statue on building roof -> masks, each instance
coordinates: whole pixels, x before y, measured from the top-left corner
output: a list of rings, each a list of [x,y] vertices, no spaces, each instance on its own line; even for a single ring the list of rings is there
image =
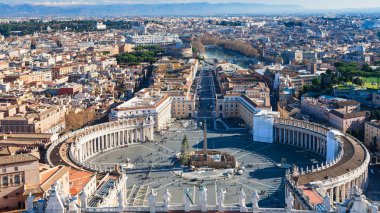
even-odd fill
[[[241,212],[245,212],[246,210],[246,194],[243,189],[244,188],[240,188],[239,198],[239,202],[240,210]]]
[[[217,196],[217,203],[218,211],[223,212],[224,210],[224,203],[226,191],[227,190],[223,188],[219,188]]]
[[[149,193],[147,197],[149,209],[150,209],[150,213],[155,213],[156,211],[156,198],[157,194],[154,190],[153,188],[150,193]]]
[[[255,189],[251,197],[252,207],[253,209],[257,209],[259,208],[258,203],[260,198],[256,190]]]
[[[169,191],[169,189],[166,189],[165,193],[164,191],[163,198],[164,206],[168,211],[168,207],[169,208],[172,195],[171,194]]]
[[[207,187],[203,185],[202,184],[199,188],[199,205],[201,209],[202,212],[207,212]]]
[[[288,192],[288,194],[286,198],[286,209],[290,210],[293,209],[294,203],[294,198],[291,192]]]

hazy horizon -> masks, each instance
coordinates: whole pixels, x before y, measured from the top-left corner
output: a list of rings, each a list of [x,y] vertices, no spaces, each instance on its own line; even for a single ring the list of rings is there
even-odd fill
[[[76,1],[58,0],[1,0],[1,3],[14,4],[28,4],[47,5],[51,6],[84,5],[109,4],[151,4],[180,3],[193,3],[197,2],[220,3],[259,3],[279,5],[296,5],[304,7],[306,9],[328,9],[367,8],[380,7],[380,0],[364,0],[360,1],[354,0],[344,0],[344,3],[339,0],[317,0],[313,1],[305,0],[168,0],[141,0],[137,1],[129,0],[76,0]],[[341,7],[343,3],[345,7]]]

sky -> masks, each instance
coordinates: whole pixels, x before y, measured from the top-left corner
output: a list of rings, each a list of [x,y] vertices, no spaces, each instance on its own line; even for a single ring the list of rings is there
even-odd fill
[[[356,8],[367,8],[380,7],[380,0],[0,0],[0,3],[17,4],[29,3],[30,4],[53,5],[61,5],[94,4],[105,4],[128,3],[126,4],[135,3],[133,4],[141,3],[145,3],[149,4],[154,3],[174,3],[197,2],[222,3],[244,2],[242,3],[255,3],[278,4],[282,4],[299,5],[304,7],[308,9],[333,9]]]

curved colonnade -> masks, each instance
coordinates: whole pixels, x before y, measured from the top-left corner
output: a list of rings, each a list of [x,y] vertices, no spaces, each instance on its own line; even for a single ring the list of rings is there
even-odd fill
[[[332,202],[343,202],[350,194],[349,190],[355,185],[365,189],[368,176],[369,153],[362,143],[351,136],[321,125],[304,121],[289,119],[275,118],[273,125],[273,142],[296,147],[308,150],[326,159],[325,163],[315,165],[310,168],[299,168],[295,166],[292,171],[288,170],[286,173],[286,193],[291,192],[295,195],[296,200],[295,205],[295,209],[315,210],[316,206],[309,202],[309,198],[303,192],[302,187],[307,186],[313,186],[320,195],[324,196],[328,195]],[[86,163],[88,159],[101,152],[120,147],[145,141],[153,141],[154,121],[151,117],[149,118],[133,118],[106,123],[84,128],[71,135],[66,141],[72,141],[69,151],[69,155],[72,161],[83,168],[94,171],[103,172],[111,172],[114,168],[106,168],[96,164]],[[331,156],[329,148],[332,139],[337,147]]]
[[[107,168],[98,164],[86,162],[88,159],[102,152],[116,148],[153,140],[154,138],[154,121],[152,117],[145,118],[133,118],[118,120],[84,128],[86,131],[81,131],[68,139],[72,141],[69,151],[69,156],[72,161],[79,166],[92,171],[103,172],[110,172],[115,168]]]
[[[292,170],[288,170],[286,176],[288,184],[286,188],[286,194],[291,190],[293,194],[298,195],[299,201],[297,209],[316,209],[300,188],[308,187],[312,186],[323,197],[328,195],[332,202],[342,202],[347,199],[350,193],[350,189],[354,186],[364,189],[367,185],[368,171],[368,167],[370,159],[369,153],[365,147],[361,142],[349,135],[319,124],[298,120],[279,118],[275,118],[273,127],[274,129],[273,142],[298,147],[312,152],[322,157],[326,158],[326,162],[311,167],[301,168],[294,166]],[[329,157],[329,153],[332,145],[334,145],[336,150]],[[334,140],[335,144],[331,144]]]

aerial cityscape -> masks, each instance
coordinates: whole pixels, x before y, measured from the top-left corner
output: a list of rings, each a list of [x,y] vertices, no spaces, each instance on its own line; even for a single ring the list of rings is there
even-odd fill
[[[118,0],[71,1],[59,0],[0,0],[0,212],[51,213],[194,212],[315,213],[377,213],[380,205],[380,1],[274,0],[167,1],[142,0],[137,2]]]

